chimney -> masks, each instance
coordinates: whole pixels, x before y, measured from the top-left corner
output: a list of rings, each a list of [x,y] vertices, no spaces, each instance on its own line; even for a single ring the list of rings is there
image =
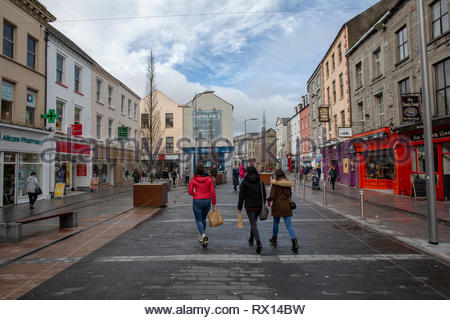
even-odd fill
[[[306,105],[306,96],[302,96],[303,105]]]

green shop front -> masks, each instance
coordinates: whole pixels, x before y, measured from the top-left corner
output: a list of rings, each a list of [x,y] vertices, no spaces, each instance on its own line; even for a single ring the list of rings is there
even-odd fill
[[[49,185],[50,165],[46,162],[44,153],[46,140],[49,136],[49,131],[5,123],[0,123],[0,190],[1,194],[0,201],[0,206],[7,206],[27,202],[28,200],[28,195],[26,191],[26,179],[32,172],[36,172],[37,177],[43,193],[40,198],[49,196]]]

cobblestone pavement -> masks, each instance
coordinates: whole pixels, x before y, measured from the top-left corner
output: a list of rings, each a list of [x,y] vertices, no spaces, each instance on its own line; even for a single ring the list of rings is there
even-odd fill
[[[259,223],[263,246],[262,255],[255,254],[255,247],[248,244],[249,224],[245,220],[245,229],[239,230],[236,226],[236,211],[237,193],[232,191],[232,186],[228,184],[217,186],[218,202],[217,206],[226,220],[223,226],[207,229],[209,246],[205,249],[200,246],[192,212],[192,200],[187,194],[186,187],[182,186],[171,192],[169,206],[85,257],[71,261],[72,265],[23,296],[22,299],[447,299],[450,295],[450,270],[449,266],[379,234],[366,229],[346,218],[295,198],[298,208],[295,212],[293,222],[300,245],[299,253],[294,255],[290,249],[290,239],[282,222],[280,226],[279,242],[277,247],[270,246],[267,240],[271,237],[272,219]],[[33,263],[48,264],[48,260],[34,260]]]

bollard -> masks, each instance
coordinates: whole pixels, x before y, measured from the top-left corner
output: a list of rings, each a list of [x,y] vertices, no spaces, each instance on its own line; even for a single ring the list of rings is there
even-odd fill
[[[327,202],[326,187],[326,182],[327,181],[323,180],[323,204],[325,208],[327,206]]]
[[[364,202],[364,190],[362,189],[361,188],[359,192],[360,194],[360,202],[361,218],[363,220],[365,220]]]
[[[305,188],[306,182],[303,178],[302,183],[302,189],[303,199],[307,198],[306,197],[306,192]]]

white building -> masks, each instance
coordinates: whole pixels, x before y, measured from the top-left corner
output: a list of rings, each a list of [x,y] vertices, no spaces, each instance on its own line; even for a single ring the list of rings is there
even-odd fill
[[[292,159],[291,159],[294,164],[293,166],[297,172],[298,169],[300,164],[300,143],[301,139],[300,124],[300,112],[299,107],[295,107],[294,110],[294,115],[290,118],[291,126],[291,132],[290,137],[291,137],[290,141],[291,145],[291,151]]]
[[[64,183],[67,191],[89,189],[92,175],[92,162],[90,137],[92,137],[91,118],[92,113],[91,104],[91,67],[94,62],[90,57],[73,42],[52,26],[48,26],[47,31],[48,35],[47,48],[47,104],[46,109],[47,113],[54,111],[59,115],[55,121],[46,120],[46,127],[52,129],[53,145],[54,150],[53,154],[48,153],[48,159],[51,159],[50,190],[57,183]],[[73,125],[78,125],[80,132],[73,131]],[[73,134],[69,141],[68,133]]]
[[[276,142],[277,158],[279,165],[281,169],[286,170],[287,168],[287,154],[289,149],[288,132],[288,122],[289,118],[282,118],[278,117],[276,123]]]

